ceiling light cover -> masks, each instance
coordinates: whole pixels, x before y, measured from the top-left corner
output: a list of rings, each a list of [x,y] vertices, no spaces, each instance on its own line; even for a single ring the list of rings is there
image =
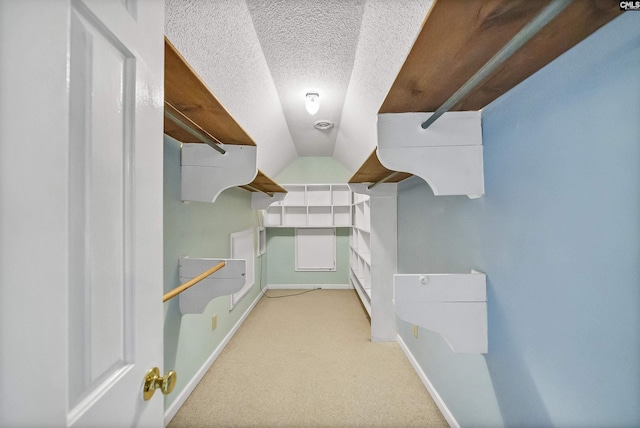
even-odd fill
[[[314,127],[317,129],[322,130],[326,130],[330,129],[334,127],[334,123],[332,121],[326,120],[319,120],[315,122],[314,123]]]
[[[317,113],[319,109],[320,106],[319,95],[317,92],[311,92],[306,94],[306,96],[305,107],[309,114],[313,115]]]

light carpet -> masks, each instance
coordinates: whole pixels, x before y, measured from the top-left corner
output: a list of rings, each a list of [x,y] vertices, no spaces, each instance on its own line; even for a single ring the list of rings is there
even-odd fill
[[[377,343],[370,342],[370,324],[354,290],[317,290],[287,298],[262,298],[171,422],[169,428],[190,427],[448,427],[446,422],[397,343],[393,342]],[[268,290],[267,296],[294,295],[294,290]]]

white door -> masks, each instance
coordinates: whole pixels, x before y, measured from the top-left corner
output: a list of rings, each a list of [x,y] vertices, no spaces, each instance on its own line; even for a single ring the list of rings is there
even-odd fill
[[[162,139],[164,2],[149,0],[1,0],[0,5],[0,426],[163,426],[163,401],[161,393],[146,401],[141,397],[144,373],[155,365],[163,370],[162,247]]]

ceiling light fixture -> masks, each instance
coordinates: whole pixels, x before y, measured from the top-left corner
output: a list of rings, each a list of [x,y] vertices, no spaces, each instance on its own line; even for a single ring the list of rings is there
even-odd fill
[[[317,113],[319,109],[320,103],[319,98],[319,94],[316,92],[311,92],[306,94],[306,96],[305,107],[309,114],[313,115]]]
[[[314,126],[316,129],[323,130],[327,130],[333,128],[334,124],[334,123],[328,120],[319,120],[315,122],[314,121]]]

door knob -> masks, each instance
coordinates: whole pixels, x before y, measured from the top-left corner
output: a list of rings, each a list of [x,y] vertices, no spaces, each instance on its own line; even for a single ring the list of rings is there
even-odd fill
[[[177,377],[176,372],[172,370],[167,373],[164,377],[160,376],[160,371],[156,366],[148,371],[145,375],[143,389],[143,397],[145,401],[149,400],[154,394],[155,390],[159,388],[164,395],[171,393],[175,386]]]

